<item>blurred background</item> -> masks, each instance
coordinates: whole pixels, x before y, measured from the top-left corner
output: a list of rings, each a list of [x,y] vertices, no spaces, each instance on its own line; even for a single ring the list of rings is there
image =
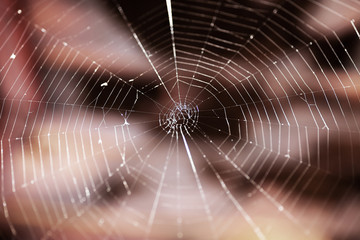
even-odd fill
[[[360,239],[360,83],[360,3],[356,0],[297,1],[293,0],[159,1],[75,0],[0,0],[0,145],[1,149],[0,184],[0,239],[333,239]]]

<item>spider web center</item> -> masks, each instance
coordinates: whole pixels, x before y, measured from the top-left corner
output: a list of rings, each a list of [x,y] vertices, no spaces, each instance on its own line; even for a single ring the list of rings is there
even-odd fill
[[[178,103],[173,104],[170,108],[165,108],[159,115],[159,124],[166,133],[174,135],[177,132],[179,132],[181,128],[189,133],[194,131],[197,125],[199,117],[199,111],[198,106],[194,105],[191,103]]]

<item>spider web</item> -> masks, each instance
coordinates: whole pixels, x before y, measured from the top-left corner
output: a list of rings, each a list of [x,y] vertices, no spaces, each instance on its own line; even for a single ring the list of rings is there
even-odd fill
[[[41,1],[18,1],[1,3],[0,55],[1,153],[1,238],[28,239],[267,239],[289,238],[296,239],[359,238],[360,209],[359,194],[360,153],[359,42],[360,3],[354,0],[302,1],[285,0],[281,1],[254,0],[242,1],[133,1]]]

